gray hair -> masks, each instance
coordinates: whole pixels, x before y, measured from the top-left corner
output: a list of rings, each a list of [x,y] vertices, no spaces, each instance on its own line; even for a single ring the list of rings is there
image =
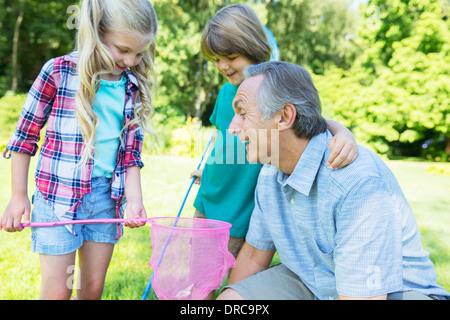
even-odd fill
[[[271,61],[249,66],[244,71],[244,77],[247,78],[258,75],[264,75],[265,77],[257,94],[256,98],[256,102],[261,114],[263,122],[267,121],[272,118],[275,114],[281,111],[285,104],[291,104],[295,106],[297,114],[293,129],[297,137],[310,139],[315,136],[325,131],[327,127],[326,121],[321,114],[321,105],[319,96],[309,72],[304,67],[286,62],[276,61]]]

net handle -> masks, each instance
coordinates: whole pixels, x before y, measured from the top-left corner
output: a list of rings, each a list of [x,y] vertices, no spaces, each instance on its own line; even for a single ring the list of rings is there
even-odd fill
[[[21,223],[21,227],[53,227],[66,225],[83,224],[96,224],[119,223],[123,223],[131,221],[136,222],[149,222],[150,218],[141,218],[137,219],[133,218],[128,218],[126,219],[79,219],[59,221],[47,222],[39,222],[25,223]]]

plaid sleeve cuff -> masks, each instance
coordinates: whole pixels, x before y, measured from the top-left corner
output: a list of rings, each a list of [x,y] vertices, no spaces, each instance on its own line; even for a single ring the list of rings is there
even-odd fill
[[[16,141],[12,143],[9,143],[3,153],[3,157],[6,159],[10,159],[11,155],[11,152],[15,152],[29,154],[27,155],[33,156],[37,153],[38,147],[36,144],[17,141]]]
[[[144,164],[142,161],[140,152],[133,150],[131,154],[131,155],[129,162],[128,160],[127,167],[132,167],[137,166],[142,168],[143,166],[144,168]]]

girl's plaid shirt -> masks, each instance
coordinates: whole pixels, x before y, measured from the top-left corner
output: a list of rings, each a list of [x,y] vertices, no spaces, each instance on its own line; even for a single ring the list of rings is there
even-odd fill
[[[37,187],[60,220],[72,220],[81,202],[83,195],[91,192],[91,177],[93,166],[92,160],[85,166],[79,166],[83,144],[83,139],[78,127],[75,112],[75,96],[79,86],[79,79],[76,68],[77,60],[77,52],[50,60],[45,64],[30,90],[16,127],[4,153],[4,158],[10,158],[11,151],[25,153],[34,156],[37,152],[41,129],[47,124],[46,132],[38,159],[35,177]],[[111,195],[116,201],[116,217],[123,216],[125,179],[127,168],[134,166],[144,167],[141,156],[144,135],[142,128],[131,127],[124,130],[122,138],[123,143],[119,147],[117,161],[111,184]],[[135,76],[131,71],[127,70],[126,96],[124,106],[125,125],[134,118],[134,109],[136,102],[138,90],[138,84]],[[72,230],[70,224],[68,228]]]

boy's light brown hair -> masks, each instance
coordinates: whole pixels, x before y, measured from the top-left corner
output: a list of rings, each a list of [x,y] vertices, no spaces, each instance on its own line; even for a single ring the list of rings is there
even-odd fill
[[[201,51],[203,56],[210,61],[215,61],[221,56],[227,56],[238,53],[246,57],[255,64],[270,60],[271,48],[265,32],[264,27],[256,13],[250,6],[242,4],[236,4],[225,7],[218,11],[212,19],[208,21],[203,33],[201,45]]]

